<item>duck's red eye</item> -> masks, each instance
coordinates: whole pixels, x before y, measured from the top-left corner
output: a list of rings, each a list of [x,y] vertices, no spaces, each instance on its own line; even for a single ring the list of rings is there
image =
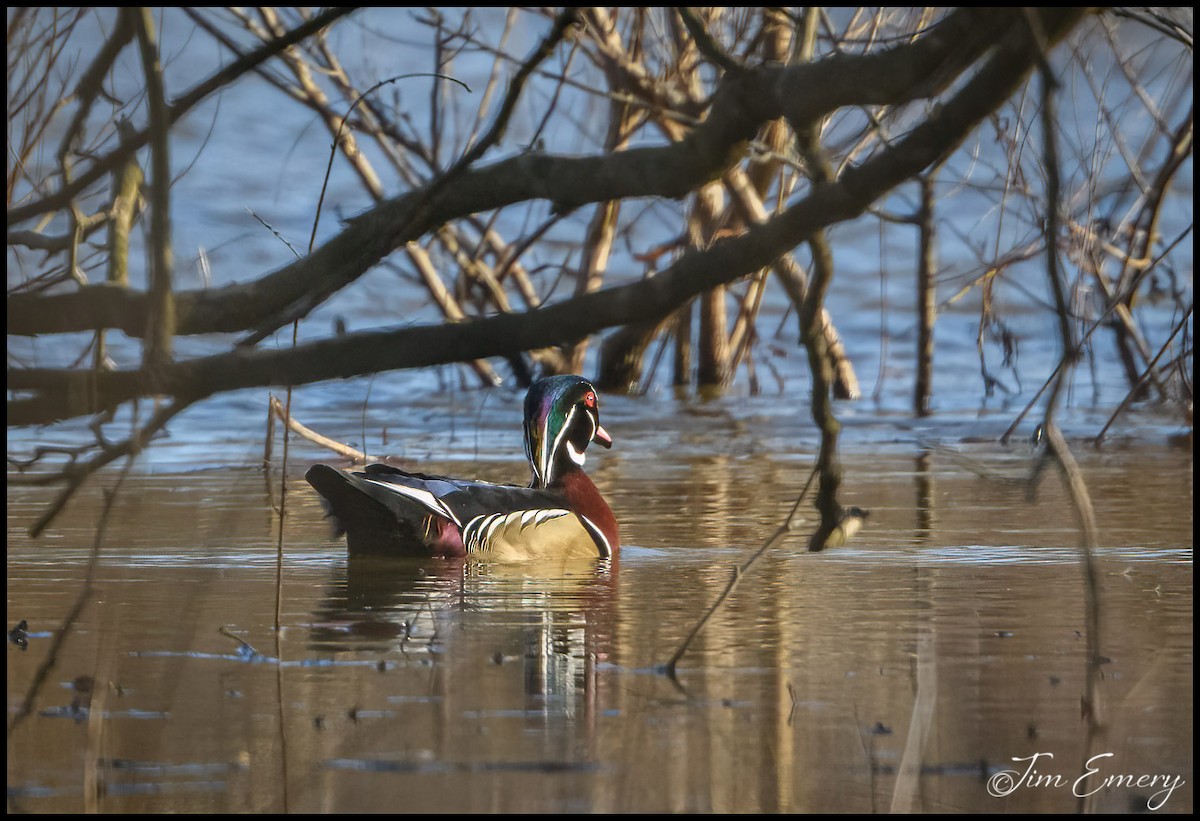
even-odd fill
[[[592,408],[596,408],[596,397],[593,391],[589,391],[585,394],[584,401],[587,407]]]

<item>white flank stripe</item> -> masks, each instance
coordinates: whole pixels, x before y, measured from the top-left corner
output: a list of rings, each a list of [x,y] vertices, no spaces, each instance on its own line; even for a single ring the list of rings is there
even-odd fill
[[[490,542],[496,530],[503,526],[508,517],[502,514],[494,514],[491,519],[487,524],[485,533],[481,537],[485,543]]]
[[[610,558],[612,555],[612,549],[609,542],[603,533],[596,525],[583,515],[579,515],[580,519],[597,540],[600,547],[601,558]]]
[[[562,509],[543,509],[538,511],[535,520],[535,524],[540,524],[569,514],[569,511]]]
[[[494,517],[495,519],[495,514],[477,516],[469,521],[463,530],[464,536],[464,545],[468,551],[473,552],[483,549],[485,546],[483,542],[483,530]]]
[[[550,508],[515,511],[510,513],[482,514],[471,519],[463,529],[463,543],[468,552],[482,552],[491,549],[490,543],[496,532],[509,524],[519,521],[522,530],[529,526],[531,521],[534,526],[571,514],[570,510]],[[591,523],[580,517],[588,527],[589,532],[596,532],[606,546],[607,542]]]

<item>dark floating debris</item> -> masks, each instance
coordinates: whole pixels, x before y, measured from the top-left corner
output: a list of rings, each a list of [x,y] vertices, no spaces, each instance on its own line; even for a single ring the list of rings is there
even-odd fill
[[[528,761],[478,761],[456,762],[360,759],[330,759],[322,763],[328,769],[370,772],[389,772],[435,774],[442,773],[463,773],[519,772],[538,773],[591,772],[601,769],[599,765],[593,763],[550,760]]]

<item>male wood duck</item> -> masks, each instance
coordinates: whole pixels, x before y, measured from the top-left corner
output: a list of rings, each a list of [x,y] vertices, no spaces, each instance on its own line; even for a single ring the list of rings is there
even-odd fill
[[[346,534],[349,552],[408,556],[477,557],[487,559],[563,558],[613,558],[619,547],[618,524],[609,506],[583,469],[586,448],[593,442],[610,449],[612,440],[599,421],[597,392],[591,383],[577,375],[546,377],[532,386],[524,402],[524,445],[533,472],[530,487],[471,481],[407,472],[385,464],[371,464],[361,472],[344,471],[325,465],[314,465],[305,477],[321,496],[337,535]]]

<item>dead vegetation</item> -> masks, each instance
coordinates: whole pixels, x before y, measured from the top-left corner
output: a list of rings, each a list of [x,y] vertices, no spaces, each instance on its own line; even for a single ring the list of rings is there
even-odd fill
[[[780,288],[790,302],[811,374],[811,415],[823,432],[815,499],[823,521],[809,545],[818,550],[843,520],[833,398],[856,398],[863,391],[824,299],[839,263],[827,231],[852,219],[871,220],[920,244],[916,414],[928,412],[937,311],[969,295],[979,300],[979,370],[985,392],[1018,390],[1019,343],[993,299],[1001,289],[1027,290],[1040,262],[1050,258],[1063,355],[1058,381],[1078,363],[1123,369],[1131,395],[1174,404],[1191,420],[1191,222],[1166,218],[1176,182],[1191,170],[1191,20],[1148,11],[984,10],[581,9],[556,12],[510,9],[499,28],[482,26],[474,10],[406,12],[426,70],[380,79],[337,50],[329,32],[354,21],[354,10],[302,11],[261,8],[187,11],[192,33],[224,48],[225,66],[184,88],[161,63],[157,15],[135,11],[16,9],[8,17],[8,426],[90,419],[94,441],[10,459],[10,479],[62,485],[62,493],[35,533],[95,470],[143,449],[180,411],[217,393],[255,386],[292,386],[395,369],[459,362],[480,386],[582,368],[588,348],[599,344],[597,376],[607,390],[637,391],[656,381],[704,388],[745,378],[756,391],[764,364],[761,308],[767,289]],[[273,103],[307,107],[374,205],[276,271],[235,270],[208,288],[181,288],[174,276],[170,164],[178,122],[197,104],[254,73],[268,82]],[[263,345],[380,265],[396,269],[424,290],[446,322],[359,330],[301,344]],[[1175,332],[1153,339],[1138,322],[1135,305],[1147,299],[1173,301]],[[113,364],[104,341],[114,330],[141,342],[140,361]],[[487,85],[464,92],[454,69],[469,58],[491,60]],[[947,210],[963,191],[989,204],[970,226]],[[109,439],[113,412],[153,401],[131,429]],[[646,246],[643,224],[652,208],[680,228]],[[15,339],[37,339],[58,353],[51,367],[13,349]],[[937,247],[954,240],[975,265],[938,268]],[[204,355],[179,355],[180,337],[222,337]],[[552,238],[579,214],[587,217],[566,250]],[[119,64],[144,78],[128,96],[113,77]],[[1058,98],[1055,139],[1045,141],[1042,113]],[[643,266],[639,277],[609,269],[618,253]],[[1057,144],[1065,171],[1052,170],[1048,149]],[[1040,66],[1049,85],[1044,96],[1032,80]],[[99,26],[104,37],[77,37],[84,25]],[[328,216],[317,205],[310,233]]]

